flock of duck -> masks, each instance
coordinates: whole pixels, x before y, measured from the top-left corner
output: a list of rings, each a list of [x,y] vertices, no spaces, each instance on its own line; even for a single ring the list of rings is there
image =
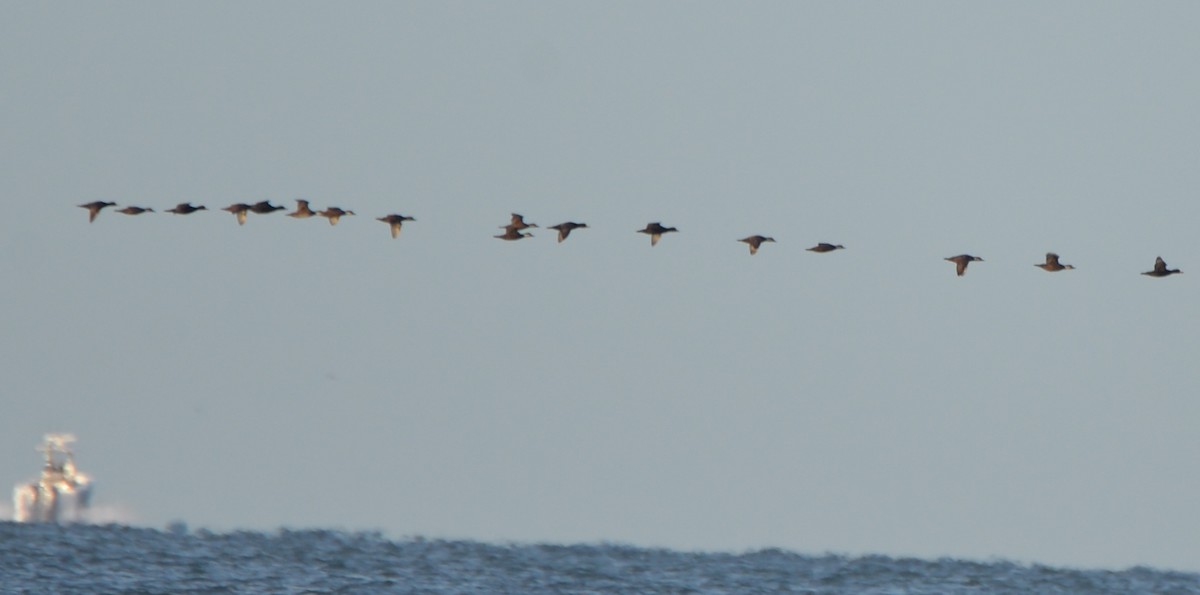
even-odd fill
[[[325,217],[331,225],[336,225],[342,216],[355,216],[353,211],[332,206],[320,211],[313,211],[308,200],[296,199],[296,209],[286,215],[295,218]],[[253,204],[235,203],[221,209],[235,215],[239,224],[244,226],[248,213],[267,214],[287,208],[283,206],[273,205],[268,201],[261,201]],[[526,222],[521,214],[512,213],[509,224],[499,226],[505,233],[493,236],[503,240],[514,241],[534,236],[527,229],[539,227],[534,223]],[[652,222],[636,232],[650,235],[651,246],[655,246],[665,234],[679,231],[673,227],[665,227],[659,222]],[[413,217],[397,214],[390,214],[376,219],[389,225],[392,238],[398,238],[404,221],[416,221]],[[1033,265],[1049,272],[1057,272],[1076,268],[1069,264],[1061,264],[1059,255],[1047,252],[1045,262]],[[556,231],[559,243],[565,241],[573,230],[587,228],[588,224],[569,221],[548,227]],[[955,263],[957,276],[964,276],[969,263],[984,260],[968,254],[961,254],[944,259]],[[1178,269],[1169,269],[1162,257],[1157,257],[1153,269],[1141,274],[1156,277],[1165,277],[1183,272]],[[760,235],[752,235],[737,241],[748,244],[750,255],[755,255],[763,244],[776,242],[773,238]],[[118,206],[112,201],[94,201],[77,206],[89,210],[89,222],[93,222],[104,208]],[[208,208],[185,202],[165,211],[177,215],[188,215]],[[820,243],[806,250],[823,254],[845,248],[841,244]],[[127,215],[136,215],[155,212],[153,208],[127,206],[115,211]]]

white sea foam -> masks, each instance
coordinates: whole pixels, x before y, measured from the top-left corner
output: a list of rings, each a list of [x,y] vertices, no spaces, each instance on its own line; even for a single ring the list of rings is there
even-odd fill
[[[93,524],[120,524],[124,525],[135,524],[139,521],[138,517],[130,508],[117,504],[102,504],[100,505],[94,505],[87,509],[83,516],[82,522]]]

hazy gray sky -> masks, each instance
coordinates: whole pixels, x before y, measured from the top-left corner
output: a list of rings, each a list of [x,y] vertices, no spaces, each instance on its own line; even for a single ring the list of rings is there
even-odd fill
[[[1197,304],[1200,114],[1198,3],[482,2],[4,3],[0,29],[0,179],[2,183],[0,482],[29,479],[39,468],[34,447],[46,431],[76,432],[80,466],[97,478],[97,502],[153,527],[175,519],[211,529],[298,527],[381,528],[390,534],[506,541],[607,541],[713,551],[778,546],[799,551],[1011,559],[1086,566],[1152,565],[1200,571]],[[227,212],[129,217],[106,210],[93,225],[78,204],[100,199],[164,209],[184,200],[209,205],[298,198],[357,211],[336,226],[272,214],[238,225]],[[547,230],[515,244],[492,239],[513,210],[544,226],[571,219],[591,224],[560,245]],[[681,229],[654,248],[635,230],[656,219]],[[417,217],[395,241],[375,218],[395,211]],[[1186,274],[1161,280],[1140,276],[1159,255]],[[1051,275],[1033,267],[1050,250],[1079,269]],[[984,257],[961,279],[942,258],[965,252]],[[759,232],[777,238],[752,258],[736,239]],[[848,249],[820,256],[803,250],[822,240]]]

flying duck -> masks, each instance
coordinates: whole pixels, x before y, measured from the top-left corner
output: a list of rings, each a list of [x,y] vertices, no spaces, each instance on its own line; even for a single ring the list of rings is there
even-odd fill
[[[572,230],[580,228],[586,228],[589,226],[585,223],[577,223],[568,221],[560,224],[548,227],[558,231],[558,242],[561,243],[567,238]]]
[[[390,224],[391,234],[393,238],[397,238],[401,231],[401,226],[404,221],[415,221],[415,218],[397,214],[391,214],[384,217],[377,218],[377,220]]]
[[[532,233],[521,232],[519,228],[510,226],[505,228],[505,233],[493,237],[505,240],[519,240],[528,237],[533,237]]]
[[[673,227],[665,227],[660,224],[660,222],[651,222],[643,229],[636,231],[640,233],[645,233],[651,236],[651,245],[655,246],[664,233],[677,232],[678,230]]]
[[[1055,253],[1046,253],[1046,262],[1043,264],[1037,264],[1033,265],[1047,271],[1052,272],[1076,268],[1072,265],[1068,264],[1064,265],[1059,263],[1059,256]]]
[[[964,254],[946,258],[945,260],[956,263],[956,271],[958,276],[963,276],[969,263],[973,261],[983,261],[982,258]]]
[[[1153,271],[1144,272],[1141,274],[1156,277],[1165,277],[1173,274],[1182,273],[1182,271],[1178,269],[1168,269],[1166,262],[1160,257],[1157,256]]]
[[[103,208],[116,205],[116,202],[98,201],[95,201],[77,206],[87,209],[89,212],[89,223],[93,222],[99,213]]]
[[[205,206],[193,206],[189,203],[180,203],[173,208],[166,211],[175,214],[185,215],[193,213],[200,210],[207,210]]]
[[[271,205],[269,201],[266,200],[255,203],[254,205],[250,205],[249,210],[257,214],[267,214],[279,210],[283,210],[286,208],[282,206]]]
[[[509,224],[499,227],[506,229],[510,229],[521,230],[532,227],[538,227],[538,225],[534,223],[529,223],[525,222],[523,216],[516,213],[511,213],[511,221]]]
[[[286,215],[295,218],[308,218],[318,214],[310,209],[308,200],[300,199],[296,199],[297,206],[295,211]]]
[[[749,245],[750,254],[752,255],[756,254],[761,244],[765,242],[776,242],[773,238],[760,235],[754,235],[738,240],[739,242],[743,242]]]
[[[236,203],[223,208],[222,210],[235,214],[239,225],[244,225],[248,211],[251,210],[252,206],[244,203]]]
[[[128,215],[137,215],[148,212],[152,213],[155,211],[151,208],[146,208],[134,206],[128,206],[119,210],[115,211],[121,213]]]
[[[840,249],[844,249],[844,246],[840,245],[836,245],[828,243],[818,243],[817,245],[806,249],[807,251],[811,251],[819,253],[824,253],[829,252]]]
[[[353,211],[343,209],[336,207],[330,207],[322,211],[317,212],[316,214],[325,217],[329,220],[330,225],[336,225],[340,218],[340,217],[345,216],[356,215]]]

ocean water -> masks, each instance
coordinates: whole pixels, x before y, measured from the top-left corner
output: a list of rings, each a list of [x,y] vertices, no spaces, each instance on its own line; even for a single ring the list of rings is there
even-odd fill
[[[804,555],[775,549],[738,553],[701,553],[605,544],[583,545],[503,544],[417,539],[391,540],[377,534],[318,530],[216,533],[174,527],[168,531],[112,525],[37,525],[0,522],[0,593],[609,593],[804,593],[808,594],[991,593],[1200,593],[1200,575],[1137,567],[1122,571],[1063,569],[998,561],[926,560],[872,556]]]

